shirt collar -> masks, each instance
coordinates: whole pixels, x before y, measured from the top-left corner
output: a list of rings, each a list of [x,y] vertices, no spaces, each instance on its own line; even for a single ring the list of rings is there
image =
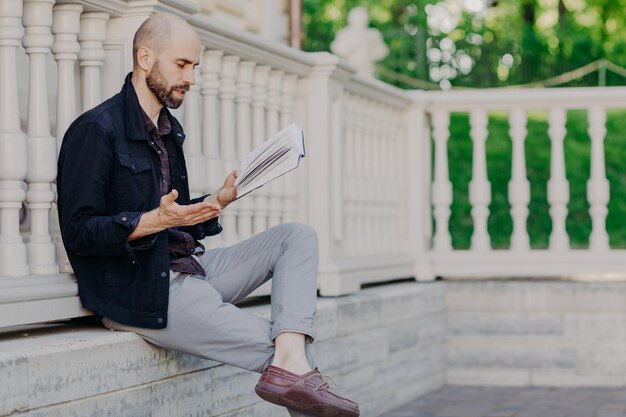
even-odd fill
[[[171,131],[171,124],[166,111],[165,107],[161,109],[157,122],[158,126],[155,126],[150,118],[142,108],[141,111],[144,121],[145,126],[148,133],[153,133],[153,130],[156,130],[156,135],[161,136],[168,135]]]

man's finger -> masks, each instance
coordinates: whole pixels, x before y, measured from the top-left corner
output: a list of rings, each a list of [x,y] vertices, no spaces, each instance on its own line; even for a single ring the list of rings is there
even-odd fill
[[[164,196],[162,197],[166,199],[166,202],[171,202],[173,203],[178,198],[178,194],[177,190],[173,189],[172,190],[172,191]]]

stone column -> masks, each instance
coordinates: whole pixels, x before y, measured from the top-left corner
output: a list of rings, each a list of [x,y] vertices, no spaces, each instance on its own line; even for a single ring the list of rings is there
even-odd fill
[[[77,110],[75,82],[75,66],[80,48],[77,38],[80,28],[80,15],[83,9],[81,5],[71,4],[60,4],[53,6],[53,15],[52,32],[54,36],[52,51],[58,66],[58,87],[56,129],[57,150],[61,149],[62,139],[68,127],[77,115]],[[60,233],[58,214],[55,203],[50,213],[51,232],[56,249],[57,261],[60,272],[73,272],[64,247]]]
[[[294,99],[295,91],[297,80],[297,76],[293,74],[287,74],[283,79],[283,84],[281,100],[281,108],[280,125],[284,128],[293,123]],[[293,222],[296,218],[298,190],[297,183],[297,172],[290,172],[284,178],[284,186],[283,215],[283,222]]]
[[[487,251],[491,249],[490,238],[488,231],[487,225],[489,214],[489,205],[491,201],[491,185],[488,179],[487,172],[486,149],[485,144],[488,134],[488,116],[486,110],[474,110],[470,112],[470,122],[471,128],[470,133],[473,143],[472,179],[469,185],[469,197],[472,207],[471,213],[473,218],[474,228],[471,240],[471,249],[478,251]]]
[[[434,161],[435,177],[432,186],[432,197],[436,229],[434,237],[434,250],[437,252],[446,252],[452,250],[451,238],[449,230],[449,220],[451,212],[450,207],[452,203],[452,185],[449,179],[447,148],[447,143],[450,135],[449,128],[450,119],[448,112],[441,110],[437,110],[432,114],[433,134],[435,146],[435,163]]]
[[[220,122],[217,116],[219,113],[219,101],[218,97],[220,82],[219,78],[221,63],[223,52],[215,50],[205,50],[203,54],[203,60],[201,69],[202,85],[201,91],[203,102],[203,120],[202,132],[203,154],[206,159],[207,193],[212,193],[218,190],[223,183],[224,177],[224,172],[222,160],[220,158],[220,144],[219,139],[220,129]],[[207,248],[217,247],[223,239],[222,234],[210,238],[207,243]]]
[[[606,251],[610,250],[609,241],[609,237],[606,230],[606,218],[608,213],[608,209],[607,205],[610,199],[610,185],[606,177],[606,173],[604,151],[604,142],[606,134],[606,112],[605,108],[595,107],[588,110],[589,128],[588,130],[591,141],[591,156],[590,177],[587,183],[587,196],[590,207],[589,211],[592,221],[592,231],[590,237],[589,246],[592,251]]]
[[[237,114],[237,120],[236,129],[238,161],[252,150],[252,124],[251,120],[252,84],[255,62],[251,61],[244,61],[239,64],[237,80],[237,94],[236,98]],[[252,195],[248,195],[237,201],[239,215],[237,224],[239,237],[241,239],[246,239],[252,235],[252,221],[254,213],[254,201]]]
[[[262,65],[256,67],[254,74],[253,83],[252,116],[252,131],[253,149],[261,145],[266,140],[266,116],[267,94],[267,85],[269,78],[270,67]],[[267,219],[269,207],[267,187],[262,187],[256,190],[251,195],[254,199],[255,211],[253,219],[253,231],[255,234],[267,229]]]
[[[548,118],[549,124],[548,132],[551,140],[551,157],[550,178],[548,182],[548,201],[550,205],[550,213],[552,221],[552,229],[549,246],[550,250],[564,251],[569,249],[569,238],[566,231],[566,220],[568,212],[567,205],[569,201],[569,184],[566,178],[564,151],[564,140],[566,133],[566,111],[562,108],[554,107],[550,109]]]
[[[48,89],[46,78],[46,56],[50,53],[53,40],[51,32],[53,0],[24,0],[24,11],[23,22],[26,32],[22,42],[29,59],[28,143],[28,166],[26,180],[28,184],[26,199],[31,215],[31,226],[29,242],[27,243],[30,271],[35,274],[52,274],[60,272],[56,262],[55,246],[50,235],[49,213],[54,199],[54,194],[51,186],[56,177],[56,166],[57,146],[56,139],[50,134],[50,122],[47,93]]]
[[[511,179],[508,184],[508,199],[511,206],[511,215],[513,222],[513,228],[510,247],[514,251],[526,251],[530,250],[530,243],[527,228],[528,206],[530,202],[530,184],[527,178],[524,143],[527,135],[527,117],[525,111],[520,108],[514,108],[509,115],[509,133],[512,143],[512,166]]]
[[[79,39],[81,48],[79,53],[80,65],[82,69],[82,105],[83,111],[86,111],[100,104],[102,100],[101,85],[101,71],[105,58],[105,54],[103,43],[106,37],[106,23],[109,18],[108,13],[96,12],[82,13],[80,30],[78,38]]]
[[[280,125],[281,94],[284,71],[278,70],[272,70],[270,73],[268,88],[267,117],[267,121],[266,140],[285,127]],[[283,207],[284,181],[284,177],[281,177],[264,186],[269,192],[268,227],[272,227],[281,223]]]
[[[224,169],[221,176],[222,182],[227,174],[238,167],[237,158],[235,127],[236,118],[235,105],[237,68],[240,58],[237,56],[229,55],[223,58],[220,75],[220,91],[219,95],[220,101],[220,155]],[[238,236],[236,227],[238,210],[236,204],[227,208],[222,214],[224,229],[224,244],[230,245],[238,241]]]
[[[22,181],[27,175],[27,140],[20,127],[17,81],[17,61],[16,54],[24,33],[21,21],[23,6],[22,0],[2,0],[0,4],[0,162],[0,275],[16,276],[21,275],[28,275],[29,271],[26,246],[21,237],[19,227],[19,212],[25,197],[25,193],[22,187]]]
[[[186,135],[184,146],[185,156],[187,163],[188,177],[190,192],[192,198],[200,196],[204,194],[206,188],[206,161],[202,153],[202,101],[200,93],[201,87],[201,77],[200,70],[198,67],[194,70],[196,83],[192,85],[183,102],[184,109],[183,122]]]

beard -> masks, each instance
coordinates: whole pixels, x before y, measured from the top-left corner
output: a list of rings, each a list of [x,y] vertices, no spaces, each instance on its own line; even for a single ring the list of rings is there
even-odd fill
[[[158,59],[149,74],[146,77],[146,83],[148,87],[161,103],[169,108],[176,109],[181,105],[184,99],[184,94],[179,98],[175,97],[174,94],[175,90],[189,91],[190,85],[184,84],[170,86],[165,79],[165,78],[160,70]]]

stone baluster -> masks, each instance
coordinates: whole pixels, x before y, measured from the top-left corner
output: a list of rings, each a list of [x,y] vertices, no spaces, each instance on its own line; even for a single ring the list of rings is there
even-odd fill
[[[396,245],[391,237],[402,231],[395,229],[398,206],[392,203],[398,196],[392,194],[396,184],[397,179],[393,178],[393,174],[389,162],[389,155],[395,152],[397,142],[392,139],[392,135],[394,130],[394,125],[391,110],[388,106],[381,107],[381,132],[378,155],[380,167],[380,176],[378,180],[378,188],[381,192],[378,195],[379,206],[377,220],[380,228],[379,247],[379,251],[389,251]]]
[[[363,114],[362,99],[355,95],[352,102],[354,110],[353,116],[354,126],[354,151],[352,156],[354,160],[354,171],[352,189],[354,210],[352,214],[354,225],[354,248],[355,254],[362,254],[364,250],[364,237],[365,221],[363,216],[364,196],[361,191],[362,178],[365,170],[364,151],[364,145],[365,129],[364,122],[366,117]]]
[[[384,196],[383,204],[388,207],[392,214],[381,213],[381,217],[386,218],[386,228],[385,246],[388,248],[401,249],[401,241],[396,237],[405,234],[406,228],[406,224],[403,220],[405,215],[405,209],[399,204],[392,203],[407,194],[407,188],[400,184],[404,184],[406,175],[403,171],[405,166],[404,159],[406,156],[406,150],[404,146],[406,142],[406,131],[400,127],[401,122],[397,120],[395,116],[397,109],[389,108],[387,112],[388,119],[384,147],[384,175],[382,188],[387,190]]]
[[[449,220],[451,212],[450,208],[452,203],[452,185],[449,179],[447,144],[450,135],[449,128],[450,118],[448,112],[443,110],[436,110],[432,115],[433,131],[433,135],[435,146],[435,168],[434,166],[435,177],[432,186],[432,197],[436,229],[434,237],[434,250],[437,252],[444,252],[452,250],[451,237],[449,231]]]
[[[474,227],[471,242],[471,249],[477,251],[486,251],[491,249],[490,237],[488,233],[487,223],[489,215],[489,205],[491,201],[491,185],[488,179],[487,173],[486,152],[485,144],[488,134],[488,113],[484,110],[472,110],[470,113],[470,135],[473,142],[473,149],[472,178],[469,185],[469,198],[472,205],[471,211]]]
[[[590,207],[590,215],[592,222],[592,231],[590,237],[589,247],[593,251],[607,251],[610,249],[609,242],[609,238],[606,229],[606,217],[608,213],[607,205],[610,198],[610,186],[606,176],[604,150],[604,141],[606,133],[606,110],[599,107],[594,107],[588,110],[589,129],[588,130],[591,141],[591,157],[590,178],[587,183],[587,196]]]
[[[380,188],[386,190],[380,197],[381,203],[381,211],[379,215],[383,230],[382,229],[383,239],[382,244],[390,250],[398,247],[399,240],[394,237],[404,233],[402,228],[398,227],[403,213],[403,209],[400,204],[393,204],[394,201],[404,200],[400,196],[406,194],[405,190],[399,188],[399,184],[403,182],[403,177],[394,175],[393,168],[394,160],[400,170],[404,165],[402,159],[405,154],[402,150],[404,143],[405,133],[403,129],[396,127],[401,123],[394,118],[394,109],[390,107],[385,107],[385,119],[381,150],[382,158],[382,175]]]
[[[27,246],[30,272],[36,274],[52,274],[60,272],[56,261],[55,247],[50,234],[50,211],[54,197],[52,183],[56,177],[56,166],[57,146],[56,139],[50,134],[50,120],[47,93],[48,89],[46,77],[46,58],[53,43],[53,38],[51,33],[53,0],[24,0],[24,11],[23,22],[26,32],[22,42],[29,59],[28,141],[28,163],[26,180],[28,184],[26,196],[27,205],[31,215],[31,227],[30,236]]]
[[[254,73],[253,86],[252,113],[252,132],[253,148],[260,146],[266,139],[266,122],[267,86],[271,67],[263,65],[257,66]],[[253,232],[256,234],[267,229],[267,219],[269,207],[267,192],[267,187],[262,187],[254,191],[250,197],[254,197],[255,213],[253,219]]]
[[[267,113],[267,130],[266,134],[267,138],[271,137],[284,128],[280,123],[281,94],[284,71],[278,70],[272,70],[269,77],[268,90]],[[268,220],[268,227],[272,227],[281,223],[283,209],[284,181],[284,177],[276,179],[267,185],[269,192],[269,198],[268,203],[269,207]]]
[[[355,247],[357,240],[355,236],[357,232],[357,225],[356,206],[357,208],[356,181],[356,134],[354,101],[352,94],[346,93],[344,109],[345,115],[345,135],[346,139],[345,158],[345,176],[339,180],[344,181],[345,198],[344,196],[345,226],[346,255],[355,255]]]
[[[359,98],[355,94],[350,94],[350,118],[352,125],[352,148],[350,153],[352,160],[352,169],[351,180],[347,187],[351,196],[350,203],[351,210],[349,216],[351,227],[350,237],[353,243],[352,248],[355,255],[360,254],[363,241],[361,234],[361,216],[360,207],[363,196],[359,195],[359,191],[361,182],[361,172],[363,172],[363,146],[362,148],[363,131],[360,102]]]
[[[80,48],[77,38],[80,28],[80,16],[83,9],[81,5],[73,4],[58,4],[53,7],[53,16],[52,31],[54,35],[54,43],[51,49],[58,66],[58,89],[57,106],[56,133],[58,148],[60,149],[61,142],[66,130],[77,115],[75,80],[75,66]]]
[[[220,155],[224,165],[224,171],[222,175],[222,180],[232,171],[238,168],[236,144],[235,124],[236,120],[235,104],[236,88],[237,69],[240,58],[237,56],[230,55],[223,57],[220,75],[220,91],[219,95],[220,101]],[[235,204],[223,211],[224,233],[224,242],[227,246],[238,241],[237,222],[238,206]]]
[[[524,143],[527,135],[527,117],[525,111],[520,108],[514,108],[509,115],[509,133],[512,143],[512,166],[511,179],[508,184],[508,199],[511,206],[511,215],[513,222],[513,228],[510,247],[514,251],[526,251],[530,250],[530,243],[527,228],[528,206],[530,202],[530,184],[527,178]]]
[[[385,203],[383,199],[385,186],[382,180],[383,170],[382,156],[383,158],[382,142],[385,128],[384,109],[378,102],[372,102],[371,106],[372,122],[372,142],[371,146],[372,158],[372,165],[369,167],[372,174],[372,181],[375,185],[375,191],[372,196],[372,210],[370,214],[371,232],[371,251],[379,253],[388,249],[382,245],[384,232],[383,223],[385,219],[383,207]]]
[[[284,128],[293,123],[293,116],[295,97],[295,92],[297,80],[297,76],[293,74],[287,74],[283,79],[283,84],[281,102],[281,121],[280,125]],[[297,172],[293,172],[287,174],[284,178],[284,185],[283,222],[291,222],[296,219],[298,191],[297,180]]]
[[[555,107],[550,109],[548,117],[549,123],[548,133],[551,140],[551,155],[550,178],[548,184],[548,201],[550,205],[550,213],[552,221],[552,231],[550,237],[549,247],[551,250],[562,251],[569,249],[569,238],[566,231],[567,205],[569,201],[569,184],[566,178],[564,151],[564,140],[566,133],[566,111],[562,108]]]
[[[106,35],[106,23],[110,17],[107,13],[99,12],[89,12],[81,14],[80,29],[78,37],[80,44],[79,60],[82,71],[82,107],[84,112],[100,104],[102,100],[101,85],[101,71],[105,58],[105,53],[103,45]]]
[[[344,90],[341,84],[334,82],[330,86],[332,93],[329,95],[328,110],[333,116],[329,121],[327,160],[326,169],[330,172],[333,179],[332,184],[328,190],[329,202],[329,224],[331,232],[332,244],[337,255],[343,252],[344,241],[343,238],[343,226],[344,222],[343,215],[343,184],[340,180],[341,176],[344,158],[343,143],[344,139],[343,132],[343,99]]]
[[[219,101],[218,97],[220,85],[219,77],[223,52],[215,50],[204,50],[201,70],[202,84],[201,92],[203,100],[203,116],[202,135],[203,153],[206,160],[206,193],[211,193],[216,192],[223,183],[225,170],[220,156],[219,127]],[[206,246],[210,248],[219,246],[223,238],[222,234],[206,240]]]
[[[391,109],[392,113],[392,117],[391,121],[392,127],[388,136],[388,141],[391,145],[391,151],[388,157],[389,180],[392,185],[391,190],[388,195],[389,201],[400,199],[404,204],[396,204],[397,215],[391,220],[392,230],[388,236],[389,245],[399,251],[404,251],[406,247],[403,242],[395,237],[399,234],[408,237],[409,232],[407,227],[408,221],[407,206],[405,197],[400,197],[417,191],[410,188],[407,176],[407,155],[409,155],[408,141],[411,140],[411,134],[407,131],[406,124],[399,116],[399,109]],[[418,163],[413,158],[411,163]],[[410,216],[416,216],[416,213],[411,213]]]
[[[372,174],[373,157],[372,153],[373,133],[373,128],[371,106],[371,101],[364,97],[362,100],[363,111],[362,115],[363,135],[361,145],[363,149],[363,170],[360,176],[359,194],[362,202],[361,207],[362,219],[363,247],[364,253],[368,254],[372,252],[373,237],[372,210],[373,196],[367,190],[373,179]]]
[[[191,197],[198,197],[204,194],[207,187],[206,168],[206,161],[202,152],[202,100],[200,92],[201,88],[201,77],[200,68],[196,67],[194,71],[195,84],[191,86],[185,97],[183,104],[184,108],[183,119],[183,123],[186,134],[185,140],[183,146],[187,163],[188,179]]]
[[[244,61],[239,64],[237,83],[237,95],[236,99],[237,111],[237,124],[236,128],[237,142],[237,152],[240,159],[252,150],[252,125],[251,118],[252,88],[252,83],[254,72],[255,62],[251,61]],[[245,239],[251,236],[253,232],[252,223],[255,208],[252,195],[247,195],[237,202],[239,206],[238,231],[240,239]]]
[[[58,68],[57,87],[58,85],[56,128],[57,150],[60,150],[63,137],[68,127],[77,115],[75,72],[75,66],[80,48],[77,37],[80,29],[80,15],[83,9],[82,5],[72,4],[58,4],[53,7],[53,16],[52,31],[54,38],[52,49]],[[61,237],[56,205],[53,205],[50,216],[51,232],[56,249],[57,262],[60,272],[68,273],[72,271]]]
[[[19,229],[19,212],[25,197],[25,193],[22,187],[22,181],[27,173],[27,140],[20,127],[17,81],[17,49],[20,45],[24,32],[21,22],[23,6],[22,0],[2,0],[0,4],[0,162],[0,276],[13,276],[28,275],[29,271],[26,246],[21,237]]]

